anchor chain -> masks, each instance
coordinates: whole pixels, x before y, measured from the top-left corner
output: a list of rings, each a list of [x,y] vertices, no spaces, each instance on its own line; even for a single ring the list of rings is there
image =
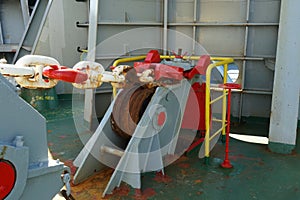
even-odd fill
[[[94,89],[100,87],[103,82],[110,82],[115,92],[117,88],[124,88],[128,81],[125,75],[132,72],[140,83],[156,85],[156,86],[160,85],[173,84],[179,82],[183,76],[182,70],[175,67],[157,63],[145,63],[141,62],[135,63],[134,67],[126,65],[120,65],[112,67],[110,71],[105,71],[104,67],[99,63],[90,61],[80,61],[72,68],[61,66],[57,60],[50,57],[38,55],[26,55],[18,60],[15,65],[11,64],[7,64],[4,62],[0,62],[0,73],[5,76],[14,77],[16,82],[22,87],[31,89],[46,88],[51,88],[57,85],[58,81],[62,81],[72,83],[74,87],[81,89]]]

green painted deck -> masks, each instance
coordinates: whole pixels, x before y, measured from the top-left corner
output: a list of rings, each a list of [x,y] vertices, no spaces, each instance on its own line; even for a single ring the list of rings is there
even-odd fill
[[[209,165],[204,165],[204,160],[197,157],[198,149],[183,156],[174,163],[165,168],[165,177],[154,172],[143,174],[142,181],[142,189],[143,193],[139,194],[129,186],[123,183],[120,188],[116,189],[112,195],[107,195],[104,199],[172,199],[176,200],[193,199],[221,200],[260,199],[266,200],[271,199],[300,199],[300,144],[298,143],[294,152],[290,155],[286,155],[276,154],[269,151],[267,145],[253,144],[240,141],[230,138],[230,160],[234,167],[233,169],[224,169],[219,166],[224,158],[225,143],[218,142],[212,151]],[[78,135],[88,138],[91,134],[87,131],[83,131],[78,133],[74,125],[72,108],[70,100],[60,100],[58,109],[41,112],[47,118],[48,140],[48,145],[53,157],[58,158],[71,168],[74,174],[75,169],[72,164],[72,162],[80,151],[83,145]],[[112,169],[108,169],[96,175],[85,182],[79,185],[72,187],[72,194],[76,200],[95,199],[100,199],[112,172]],[[257,135],[268,135],[268,124],[264,121],[251,121],[240,125],[233,125],[232,132],[239,133]]]

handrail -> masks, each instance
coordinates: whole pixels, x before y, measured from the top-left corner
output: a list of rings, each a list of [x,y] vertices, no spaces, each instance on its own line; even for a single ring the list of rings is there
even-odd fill
[[[146,55],[140,55],[142,56],[138,56],[123,58],[121,58],[114,61],[112,66],[115,67],[121,63],[129,62],[134,61],[141,60],[146,58]],[[226,61],[230,59],[232,59],[231,63],[232,61],[233,63],[233,59],[232,58],[222,57],[211,57],[211,60],[214,61],[219,61],[221,60]],[[183,59],[188,60],[199,60],[201,56],[183,56]],[[172,59],[176,58],[175,56],[165,55],[160,55],[160,58],[163,59]]]
[[[205,111],[205,124],[206,130],[204,144],[205,142],[205,158],[209,158],[210,146],[210,140],[218,135],[218,133],[222,131],[222,134],[225,135],[226,121],[226,99],[227,93],[225,89],[223,91],[223,95],[220,96],[222,97],[218,97],[215,99],[211,100],[210,94],[211,78],[211,73],[212,69],[218,66],[223,66],[224,68],[223,81],[224,85],[227,81],[227,78],[228,64],[233,62],[234,60],[233,58],[215,57],[214,57],[210,60],[219,61],[209,65],[206,72],[206,80]],[[210,136],[210,113],[211,107],[209,106],[213,103],[221,99],[223,100],[222,105],[222,119],[220,120],[222,124],[222,127]]]
[[[146,58],[146,55],[141,55],[143,56],[133,56],[135,57],[122,58],[115,60],[112,66],[115,67],[121,63],[134,61],[141,60]]]

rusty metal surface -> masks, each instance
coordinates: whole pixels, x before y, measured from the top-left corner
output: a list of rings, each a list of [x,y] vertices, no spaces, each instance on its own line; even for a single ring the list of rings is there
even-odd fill
[[[129,69],[126,73],[126,84],[125,86],[118,96],[115,102],[113,110],[111,116],[111,122],[112,130],[123,138],[130,139],[149,102],[151,98],[155,91],[156,87],[146,84],[140,82],[134,69]]]
[[[132,135],[148,104],[151,98],[155,91],[155,87],[149,88],[142,86],[136,85],[132,86],[124,89],[118,96],[115,103],[111,117],[112,128],[116,133],[125,138],[129,139]]]

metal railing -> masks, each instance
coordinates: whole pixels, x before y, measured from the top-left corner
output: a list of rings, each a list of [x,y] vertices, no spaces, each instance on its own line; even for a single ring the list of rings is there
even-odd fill
[[[216,62],[209,65],[206,72],[206,86],[205,107],[205,124],[206,130],[204,143],[205,145],[205,157],[209,159],[210,147],[210,142],[214,137],[218,136],[218,135],[221,131],[224,136],[226,132],[226,106],[227,108],[226,102],[226,98],[228,94],[227,90],[223,89],[223,94],[218,97],[214,99],[211,98],[211,73],[213,69],[219,66],[223,66],[224,67],[223,80],[223,84],[227,83],[228,69],[228,64],[232,63],[234,60],[233,58],[221,57],[212,57],[211,60]],[[220,100],[222,100],[222,114],[221,119],[215,119],[211,120],[211,115],[210,117],[211,109],[211,105],[215,103]],[[216,131],[214,133],[210,134],[211,130],[211,123],[213,123],[213,121],[220,122],[221,124],[221,128],[220,128]]]

